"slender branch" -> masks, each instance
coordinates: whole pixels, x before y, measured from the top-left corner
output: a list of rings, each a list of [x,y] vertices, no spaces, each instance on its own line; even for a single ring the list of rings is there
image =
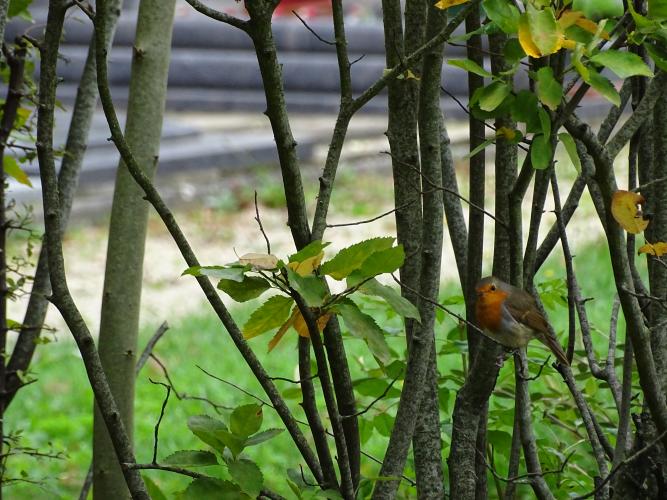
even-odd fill
[[[449,38],[457,27],[463,22],[466,17],[480,2],[480,0],[475,0],[466,4],[439,33],[396,65],[383,73],[382,77],[380,78],[358,97],[352,102],[352,109],[358,110],[385,88],[388,82],[393,79],[406,69],[410,64],[421,57],[424,53],[441,44]]]
[[[238,28],[243,31],[248,31],[248,22],[219,11],[207,6],[199,0],[186,0],[187,3],[197,11],[204,15],[213,19],[230,25]]]
[[[120,416],[99,358],[94,341],[68,289],[62,250],[60,212],[56,172],[53,149],[53,137],[57,60],[66,9],[62,1],[54,0],[49,3],[46,28],[40,64],[40,85],[37,136],[37,146],[42,190],[48,259],[48,264],[53,291],[52,300],[63,316],[79,348],[96,401],[108,430],[115,451],[121,463],[135,463],[131,443]],[[125,467],[121,467],[129,490],[135,498],[148,500],[149,497],[140,474]],[[98,47],[104,50],[104,30],[99,32]],[[105,15],[97,18],[104,19]]]
[[[299,374],[301,378],[302,406],[308,422],[320,463],[321,464],[327,488],[332,488],[339,489],[339,484],[336,476],[336,472],[327,440],[325,429],[323,424],[317,407],[315,390],[311,374],[310,339],[298,336],[298,358]]]
[[[208,479],[210,476],[180,467],[157,464],[157,463],[138,464],[132,463],[125,463],[124,466],[132,470],[158,470],[175,473],[197,479]]]
[[[630,139],[641,126],[652,111],[660,97],[667,87],[667,72],[663,71],[659,71],[659,73],[652,79],[644,96],[635,110],[628,120],[624,123],[618,131],[609,141],[606,146],[606,151],[610,158],[615,158]]]
[[[168,322],[164,321],[157,329],[146,344],[143,350],[136,363],[135,372],[135,376],[137,376],[143,367],[150,356],[151,356],[156,345],[169,328]]]
[[[326,45],[335,46],[337,42],[327,40],[322,37],[310,27],[306,21],[299,15],[297,11],[291,10],[292,14],[298,18],[298,19],[309,32],[318,40]]]
[[[267,254],[271,254],[271,248],[270,241],[265,231],[262,223],[260,217],[258,205],[258,195],[255,189],[254,196],[255,214],[255,219],[258,224],[260,231],[264,238],[266,243],[267,249]]]
[[[294,290],[292,296],[307,325],[317,364],[319,377],[326,406],[333,429],[335,443],[338,454],[338,465],[341,476],[341,493],[343,497],[350,500],[354,498],[354,490],[345,436],[343,429],[341,416],[338,410],[332,383],[329,374],[329,369],[316,318],[301,296]]]
[[[188,241],[156,189],[140,168],[126,142],[117,118],[109,88],[106,58],[107,54],[101,39],[104,28],[104,16],[97,16],[95,25],[97,62],[98,87],[102,104],[111,133],[112,139],[130,173],[143,190],[149,203],[154,207],[172,236],[188,266],[196,266],[200,264]],[[217,292],[207,277],[196,277],[197,281],[209,302],[225,327],[237,348],[268,396],[318,483],[322,481],[322,472],[318,461],[285,402],[258,359],[244,338],[238,326],[232,318]],[[98,10],[104,1],[98,0]]]
[[[152,463],[157,463],[157,457],[159,442],[159,428],[165,413],[165,411],[171,392],[171,386],[167,384],[160,382],[156,382],[149,378],[150,383],[163,386],[166,390],[166,394],[161,407],[160,414],[154,428],[154,435],[153,454]]]
[[[354,414],[350,415],[341,415],[341,418],[345,419],[346,418],[357,417],[362,415],[368,412],[377,403],[382,400],[386,396],[393,386],[398,379],[400,375],[393,378],[391,382],[387,386],[379,396],[378,396],[369,404],[362,410],[359,411]]]
[[[415,203],[414,200],[393,209],[386,211],[379,215],[372,218],[354,222],[334,224],[327,224],[326,227],[328,228],[341,227],[361,225],[370,223],[403,209]]]
[[[602,480],[596,487],[594,490],[584,495],[574,497],[573,500],[583,500],[595,496],[605,488],[607,487],[607,483],[623,468],[629,465],[640,458],[663,440],[667,435],[667,431],[663,431],[653,440],[643,448],[625,459],[610,471],[609,475]]]

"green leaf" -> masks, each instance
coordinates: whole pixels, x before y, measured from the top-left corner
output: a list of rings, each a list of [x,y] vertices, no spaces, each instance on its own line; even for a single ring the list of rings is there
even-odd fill
[[[324,280],[320,277],[313,274],[302,276],[288,268],[286,268],[290,286],[301,295],[309,307],[318,307],[322,305],[328,293]]]
[[[461,68],[468,72],[484,77],[491,78],[493,75],[475,62],[469,59],[451,59],[446,62],[450,65]]]
[[[499,26],[501,30],[508,34],[515,34],[518,30],[518,21],[520,14],[515,5],[505,0],[484,0],[482,3],[484,9],[489,19],[490,19]]]
[[[259,495],[264,483],[264,478],[262,473],[258,466],[253,461],[246,459],[240,459],[227,462],[228,470],[233,481],[240,487],[242,491],[249,495],[250,497],[255,498]]]
[[[27,186],[33,187],[31,182],[28,176],[20,167],[14,157],[7,155],[3,156],[3,169],[6,174],[14,179],[18,182]]]
[[[667,71],[667,52],[659,44],[652,41],[646,40],[643,45],[646,49],[649,55],[657,67],[663,71]]]
[[[580,174],[582,168],[581,164],[581,160],[578,154],[575,141],[571,135],[565,132],[558,134],[558,138],[565,148],[568,155],[577,172]]]
[[[324,498],[328,500],[343,500],[343,498],[340,493],[336,490],[331,489],[328,489],[324,490],[320,490],[316,491],[315,496],[317,498]]]
[[[271,428],[273,429],[268,429],[253,435],[249,437],[246,441],[246,446],[253,446],[269,440],[278,435],[282,433],[285,429]]]
[[[619,77],[624,79],[633,76],[641,76],[654,77],[653,73],[639,55],[630,52],[611,49],[597,53],[589,59],[592,62],[608,68]]]
[[[187,425],[191,432],[201,440],[221,453],[224,451],[225,446],[223,442],[218,438],[217,434],[221,431],[226,431],[227,429],[226,425],[221,421],[206,415],[199,415],[195,416],[191,416],[187,421]]]
[[[341,280],[345,278],[353,271],[360,268],[368,257],[374,253],[392,247],[394,241],[394,237],[382,237],[366,240],[343,249],[330,260],[322,264],[320,271],[323,274],[328,275],[337,280]]]
[[[242,282],[246,271],[246,267],[238,266],[229,267],[227,266],[194,266],[183,271],[182,275],[205,276],[216,279],[225,279],[238,282]]]
[[[354,336],[365,340],[374,356],[378,358],[385,365],[391,361],[392,356],[388,345],[384,337],[384,333],[380,328],[372,317],[360,311],[355,303],[348,299],[335,305],[333,311],[341,315],[350,333]]]
[[[542,67],[537,72],[537,83],[536,85],[537,95],[540,101],[553,111],[555,111],[560,104],[563,96],[563,90],[561,85],[554,77],[552,67]]]
[[[230,417],[230,431],[234,434],[246,438],[255,433],[260,429],[263,419],[263,414],[262,407],[255,403],[240,406],[234,409]]]
[[[512,437],[508,432],[492,429],[488,429],[487,436],[489,443],[493,445],[494,450],[501,453],[505,456],[509,456],[509,452],[511,448]]]
[[[537,10],[529,3],[526,10],[530,34],[533,42],[542,55],[548,55],[555,52],[560,42],[560,37],[559,28],[552,9],[548,8],[541,10]]]
[[[526,57],[526,55],[518,39],[516,38],[509,38],[505,43],[503,50],[503,54],[508,63],[512,65],[518,63],[522,59]]]
[[[648,0],[648,17],[655,19],[667,19],[667,3],[663,0]]]
[[[213,478],[197,478],[191,482],[183,493],[180,499],[187,500],[242,500],[252,498],[240,490],[238,486],[229,481],[224,481]]]
[[[218,282],[217,288],[224,292],[237,302],[244,302],[258,297],[272,286],[270,284],[265,278],[254,276],[243,276],[243,280],[240,283],[234,280],[222,279]]]
[[[186,450],[179,450],[166,457],[161,464],[185,467],[192,467],[217,465],[218,461],[215,454],[208,451]]]
[[[405,253],[402,245],[397,245],[397,246],[382,250],[374,253],[366,259],[359,270],[362,275],[369,277],[387,273],[392,273],[401,267],[405,259]]]
[[[142,474],[142,478],[144,481],[149,497],[153,500],[167,500],[166,496],[155,482],[148,476]]]
[[[520,90],[517,94],[513,105],[511,109],[511,118],[518,122],[523,122],[527,124],[527,130],[529,133],[534,125],[539,124],[538,113],[539,102],[537,97],[533,92],[526,90]]]
[[[547,111],[544,108],[540,107],[538,109],[538,115],[540,123],[540,129],[545,137],[549,137],[551,134],[551,120]]]
[[[549,138],[542,134],[533,136],[532,145],[530,149],[531,159],[532,165],[534,169],[542,170],[547,168],[551,162],[552,158],[552,151]]]
[[[464,159],[468,159],[473,157],[478,154],[491,144],[495,143],[495,139],[488,139],[476,147],[465,156]]]
[[[302,262],[307,259],[314,257],[320,254],[326,246],[327,247],[330,243],[328,242],[323,243],[321,240],[315,240],[310,243],[300,250],[288,258],[288,262]]]
[[[378,378],[364,378],[353,382],[353,385],[356,391],[361,395],[370,397],[377,398],[385,394],[385,398],[396,398],[400,397],[400,391],[394,387],[388,390],[389,382]]]
[[[33,0],[10,0],[7,11],[7,17],[11,19],[13,17],[20,15],[23,17],[26,15],[30,16],[28,9]]]
[[[482,89],[477,100],[480,108],[485,111],[492,111],[497,108],[510,93],[511,89],[505,82],[494,82]]]
[[[573,0],[572,9],[576,11],[582,11],[586,17],[595,21],[607,18],[613,18],[622,16],[624,11],[623,0]]]
[[[252,313],[250,317],[243,327],[243,334],[246,339],[251,338],[281,326],[288,318],[293,304],[293,298],[281,295],[276,295],[271,297]]]
[[[239,436],[228,431],[221,430],[216,433],[217,438],[226,446],[235,458],[242,452],[245,447],[245,438]]]
[[[421,320],[418,309],[408,300],[401,296],[400,292],[393,287],[381,284],[375,279],[371,279],[363,284],[360,288],[359,291],[365,294],[379,297],[383,299],[400,315],[406,318],[416,319],[419,323]],[[354,286],[350,282],[348,278],[348,286]]]
[[[588,78],[584,78],[585,81],[598,92],[613,104],[618,107],[620,106],[621,102],[620,96],[613,84],[605,77],[600,74],[592,68],[588,67]]]

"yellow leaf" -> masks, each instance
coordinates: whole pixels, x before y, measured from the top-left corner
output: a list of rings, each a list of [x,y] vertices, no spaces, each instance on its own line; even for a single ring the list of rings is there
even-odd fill
[[[298,335],[302,337],[309,338],[310,336],[306,323],[299,309],[295,306],[290,317],[280,328],[268,344],[268,351],[271,352],[281,340],[290,327],[294,328]],[[332,314],[327,313],[317,319],[317,325],[320,332],[325,328]]]
[[[536,58],[542,57],[542,55],[532,39],[528,18],[525,13],[520,16],[518,26],[518,35],[520,44],[525,53],[531,57]]]
[[[576,41],[564,38],[563,38],[560,44],[562,48],[565,48],[569,50],[575,50],[576,46]]]
[[[654,256],[659,257],[667,253],[667,243],[663,242],[657,242],[653,244],[647,243],[638,249],[638,254],[646,253]]]
[[[408,69],[405,74],[405,78],[407,79],[411,79],[420,80],[420,78],[415,75],[410,69]]]
[[[593,21],[589,19],[583,17],[576,20],[575,24],[581,28],[593,34],[598,33],[599,25]],[[605,40],[609,40],[610,38],[609,34],[606,31],[602,30],[599,37]]]
[[[614,193],[612,197],[611,208],[612,214],[615,219],[623,229],[632,234],[636,234],[645,230],[649,223],[643,216],[638,207],[645,203],[644,197],[634,192],[619,190]]]
[[[498,137],[502,136],[508,140],[513,140],[516,136],[516,130],[506,127],[502,127],[498,128],[496,132],[496,136]]]
[[[280,341],[284,335],[288,330],[294,323],[298,314],[299,318],[301,315],[297,306],[295,306],[289,319],[282,325],[274,336],[270,341],[268,345],[268,352],[271,352]]]
[[[238,258],[241,265],[251,265],[252,268],[256,270],[268,270],[275,269],[277,265],[278,261],[277,257],[271,254],[247,253]]]
[[[324,255],[324,252],[320,252],[319,254],[312,257],[306,259],[301,262],[291,262],[287,264],[288,267],[301,276],[306,276],[312,274],[314,270],[319,267]]]
[[[444,10],[450,8],[450,7],[466,3],[471,0],[439,0],[434,6],[439,9]]]
[[[563,30],[568,28],[575,24],[580,19],[584,17],[583,13],[579,11],[565,10],[558,19],[558,23]]]

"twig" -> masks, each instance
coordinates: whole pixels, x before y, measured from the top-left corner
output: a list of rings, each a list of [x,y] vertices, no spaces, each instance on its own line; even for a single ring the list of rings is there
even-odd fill
[[[167,384],[161,382],[157,382],[149,378],[149,382],[156,385],[160,385],[166,388],[166,395],[163,401],[161,408],[160,414],[154,428],[154,437],[153,454],[152,463],[157,463],[157,456],[159,441],[159,428],[162,421],[171,391],[171,386]]]
[[[188,476],[195,479],[209,479],[210,476],[189,470],[181,467],[162,465],[156,463],[140,464],[129,463],[125,463],[124,466],[131,470],[159,470],[176,473],[181,475]]]
[[[158,342],[164,334],[169,328],[168,322],[164,321],[157,329],[146,344],[146,345],[136,363],[135,370],[135,376],[139,376],[138,375],[148,359],[152,354],[153,350]]]
[[[88,3],[84,3],[83,1],[79,0],[72,0],[74,4],[76,4],[85,15],[92,21],[94,21],[95,16],[95,12],[92,6]]]
[[[382,151],[381,153],[389,156],[394,160],[418,173],[424,181],[434,189],[443,191],[456,197],[467,204],[474,209],[484,214],[493,220],[507,231],[508,227],[505,222],[500,220],[494,215],[469,200],[456,191],[435,183],[424,174],[420,169],[415,166],[396,158],[390,151]]]
[[[378,397],[377,397],[368,405],[364,409],[357,412],[351,415],[341,415],[341,418],[345,419],[346,418],[358,417],[368,412],[374,405],[385,397],[402,374],[397,375]]]
[[[233,383],[212,374],[199,366],[196,367],[207,375],[238,390],[244,394],[256,400],[270,408],[275,410],[271,403],[264,400],[260,397],[245,389]],[[383,461],[362,450],[361,454],[375,463],[381,465]],[[416,486],[416,482],[411,478],[402,474],[401,478],[409,483],[412,487]],[[296,420],[300,425],[309,426],[307,422],[298,419]],[[326,433],[329,437],[334,437],[333,433],[327,430]]]
[[[267,253],[271,255],[271,248],[270,241],[263,227],[260,217],[258,205],[258,194],[255,189],[254,196],[255,213],[256,213],[255,219],[259,226],[259,228],[266,242],[267,248]]]
[[[596,488],[587,494],[575,497],[573,500],[582,500],[594,496],[602,490],[605,486],[615,475],[619,470],[637,460],[660,442],[667,434],[667,430],[661,433],[646,446],[632,455],[625,459],[612,469],[608,475],[598,484]]]
[[[231,25],[240,29],[245,32],[247,32],[248,26],[248,22],[234,17],[222,12],[216,10],[203,4],[200,0],[186,0],[187,3],[196,10],[202,14],[215,20]]]
[[[415,201],[414,200],[393,209],[387,211],[379,215],[372,218],[354,222],[334,224],[326,224],[326,228],[343,227],[350,226],[361,225],[373,222],[391,214],[397,211],[408,207],[409,206],[413,205]]]
[[[335,41],[330,41],[323,38],[312,29],[303,18],[299,15],[297,11],[291,10],[292,14],[294,14],[308,31],[318,40],[323,43],[327,45],[333,46],[337,45]]]
[[[530,472],[515,476],[506,478],[502,476],[492,467],[488,463],[484,458],[486,466],[493,476],[500,481],[508,483],[531,484],[530,478],[543,477],[552,474],[562,474],[570,459],[574,455],[575,451],[571,451],[567,456],[558,469],[545,471],[537,473],[535,472]],[[528,481],[521,481],[524,479],[528,479]]]
[[[418,295],[420,299],[427,301],[451,315],[455,317],[460,321],[464,323],[482,335],[486,335],[483,330],[478,327],[477,325],[445,306],[436,301],[422,295],[416,290],[409,287],[402,282],[392,273],[392,277],[396,283],[410,291]]]

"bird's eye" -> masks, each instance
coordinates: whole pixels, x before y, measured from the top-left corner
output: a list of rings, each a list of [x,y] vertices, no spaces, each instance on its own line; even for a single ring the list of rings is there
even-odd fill
[[[490,287],[491,292],[492,291],[496,291],[496,287],[493,283]]]

